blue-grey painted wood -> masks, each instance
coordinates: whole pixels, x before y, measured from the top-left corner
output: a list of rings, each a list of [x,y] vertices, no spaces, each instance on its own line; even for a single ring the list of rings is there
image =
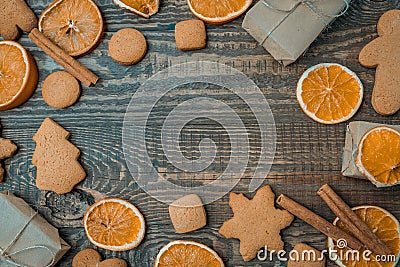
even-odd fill
[[[0,113],[3,137],[13,140],[19,147],[18,153],[12,158],[5,161],[6,172],[5,183],[0,185],[0,190],[11,190],[38,209],[46,219],[60,229],[61,236],[73,247],[57,266],[70,266],[73,256],[83,248],[93,247],[87,239],[83,230],[81,220],[86,209],[95,199],[103,197],[119,197],[134,203],[143,213],[147,222],[147,234],[142,244],[136,249],[126,252],[114,252],[99,250],[104,258],[119,257],[126,259],[132,266],[150,267],[161,246],[174,239],[187,239],[199,241],[213,247],[223,258],[227,266],[277,266],[277,262],[263,263],[256,260],[245,264],[241,259],[237,240],[227,240],[217,233],[222,223],[232,215],[228,205],[228,195],[214,203],[207,205],[208,226],[195,232],[181,235],[175,234],[169,219],[167,206],[153,199],[137,187],[126,166],[121,145],[122,127],[124,113],[131,98],[141,83],[157,72],[172,65],[190,61],[207,60],[223,63],[238,69],[247,75],[259,86],[269,103],[274,114],[277,128],[277,151],[272,169],[265,183],[271,185],[276,194],[284,193],[316,211],[329,220],[333,220],[334,216],[315,193],[323,183],[330,183],[350,205],[373,204],[387,209],[400,219],[400,187],[377,189],[370,182],[342,177],[340,171],[346,124],[328,126],[315,123],[302,113],[295,96],[296,83],[303,71],[312,65],[323,62],[336,62],[347,66],[358,74],[365,86],[365,99],[360,110],[353,119],[395,124],[400,124],[398,113],[387,118],[374,113],[370,102],[375,70],[363,68],[358,62],[358,53],[364,45],[376,37],[376,22],[383,12],[400,7],[400,2],[393,0],[383,1],[361,0],[354,1],[346,14],[335,21],[330,28],[313,43],[305,56],[285,69],[273,60],[241,27],[242,17],[224,26],[208,26],[208,48],[192,52],[181,52],[174,45],[174,24],[181,20],[193,18],[184,0],[162,0],[160,12],[149,20],[141,18],[117,7],[109,0],[97,0],[104,17],[106,24],[105,33],[98,48],[79,60],[101,78],[100,82],[92,88],[83,87],[82,95],[78,103],[68,109],[56,110],[47,106],[41,95],[41,87],[44,80],[49,74],[62,68],[30,42],[25,33],[19,41],[31,52],[38,64],[40,75],[38,88],[30,100],[18,108]],[[31,161],[35,146],[32,137],[45,117],[51,117],[71,133],[71,141],[83,152],[80,161],[89,176],[71,193],[60,196],[50,192],[39,191],[35,186],[35,169]],[[160,141],[158,135],[162,118],[180,101],[199,95],[210,95],[235,107],[252,132],[253,117],[234,95],[225,90],[207,87],[194,90],[176,89],[156,107],[157,111],[147,129],[149,141],[147,148],[150,154],[162,163],[165,158],[159,148]],[[149,50],[144,60],[135,66],[124,67],[111,60],[107,51],[108,42],[113,33],[125,27],[133,27],[143,32],[148,41]],[[213,124],[206,122],[190,125],[185,131],[188,137],[183,146],[184,152],[196,156],[197,142],[211,130],[223,155],[229,154],[229,143],[223,140],[224,132]],[[299,242],[305,242],[322,250],[326,245],[326,238],[302,221],[297,220],[281,234],[288,250]],[[30,5],[38,16],[51,1],[28,0]],[[217,166],[203,175],[195,178],[207,181],[218,175],[223,166]],[[247,193],[250,172],[233,191]],[[259,148],[259,141],[254,133],[253,148],[256,155]],[[174,178],[166,164],[159,169]],[[336,266],[331,261],[327,266]]]

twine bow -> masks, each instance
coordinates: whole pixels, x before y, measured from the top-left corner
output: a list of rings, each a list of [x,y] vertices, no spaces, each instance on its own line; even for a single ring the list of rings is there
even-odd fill
[[[263,0],[262,3],[268,8],[286,13],[285,17],[268,33],[261,43],[262,44],[266,41],[277,28],[296,10],[298,6],[303,5],[304,5],[308,8],[320,18],[323,24],[327,27],[330,23],[324,18],[327,17],[336,18],[341,16],[346,13],[350,6],[350,1],[352,0],[342,0],[345,4],[346,5],[344,9],[338,14],[328,14],[321,10],[317,8],[314,4],[314,2],[318,1],[322,1],[320,0],[313,1],[309,0],[298,0],[298,2],[290,9],[282,9],[274,6],[269,3],[268,0]]]
[[[29,219],[25,224],[24,226],[18,233],[10,244],[4,248],[0,248],[0,257],[1,257],[8,263],[14,266],[25,267],[32,267],[32,266],[21,264],[15,261],[12,257],[14,255],[25,252],[31,250],[38,249],[42,249],[48,251],[51,255],[52,259],[50,263],[45,266],[46,267],[50,267],[54,264],[55,260],[55,254],[49,247],[41,245],[37,245],[28,247],[11,253],[8,253],[8,251],[18,240],[31,222],[38,213],[36,211]]]

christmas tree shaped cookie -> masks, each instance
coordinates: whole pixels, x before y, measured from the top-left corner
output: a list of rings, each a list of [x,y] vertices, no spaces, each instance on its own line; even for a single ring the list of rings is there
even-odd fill
[[[67,140],[69,137],[69,132],[64,129],[50,118],[46,118],[33,138],[36,143],[36,148],[31,162],[37,167],[36,184],[39,189],[44,190],[52,191],[58,194],[64,194],[70,192],[76,184],[80,182],[85,178],[86,174],[84,170],[78,161],[80,150]]]

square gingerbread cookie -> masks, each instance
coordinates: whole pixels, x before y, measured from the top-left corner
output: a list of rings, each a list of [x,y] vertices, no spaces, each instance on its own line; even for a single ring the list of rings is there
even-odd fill
[[[176,44],[178,48],[183,51],[186,51],[202,49],[206,47],[206,38],[207,40],[206,31],[206,27],[203,21],[199,20],[185,20],[187,21],[182,21],[176,24],[175,29],[175,34]]]

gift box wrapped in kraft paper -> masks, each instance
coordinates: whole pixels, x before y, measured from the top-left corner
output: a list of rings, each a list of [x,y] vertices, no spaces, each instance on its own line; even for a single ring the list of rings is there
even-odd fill
[[[52,266],[69,250],[70,246],[63,240],[59,236],[58,230],[52,226],[36,212],[23,200],[15,196],[8,191],[0,192],[0,209],[1,213],[0,220],[0,267],[13,267],[17,266],[26,267],[48,267]]]
[[[360,121],[355,121],[350,123],[347,127],[345,142],[345,146],[343,151],[342,170],[342,175],[349,177],[363,179],[368,179],[364,175],[360,173],[356,165],[356,160],[358,152],[358,146],[364,134],[370,130],[379,126],[387,126],[400,131],[400,125],[389,125],[373,123],[366,122]]]
[[[346,12],[350,4],[350,0],[260,0],[246,15],[243,22],[242,27],[254,38],[279,62],[286,66],[296,61],[307,49],[310,45],[333,20]]]

